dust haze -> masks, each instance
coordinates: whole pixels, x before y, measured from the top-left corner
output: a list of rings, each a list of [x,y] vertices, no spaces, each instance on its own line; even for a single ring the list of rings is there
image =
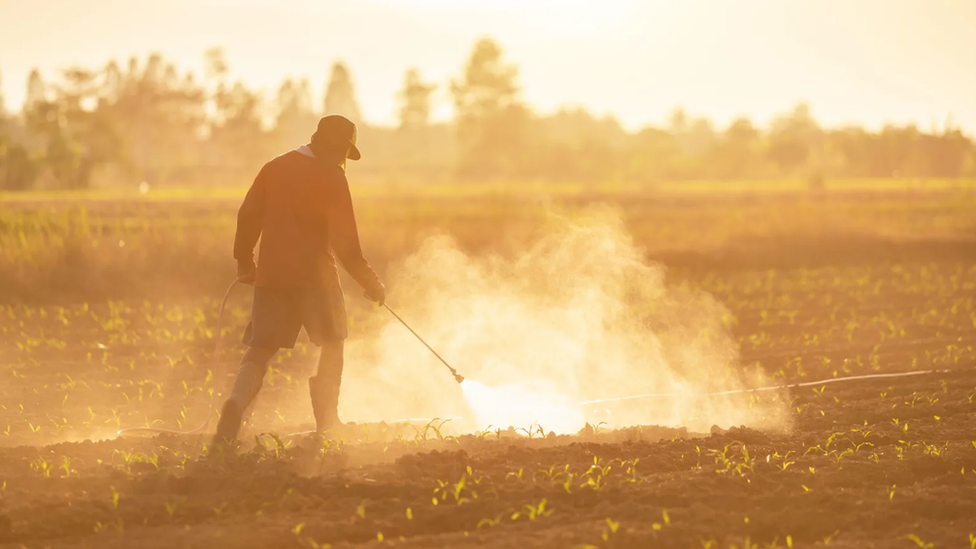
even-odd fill
[[[763,384],[762,379],[748,379],[737,373],[738,349],[723,322],[725,307],[705,293],[666,283],[666,266],[646,260],[624,226],[620,210],[604,205],[573,214],[550,213],[540,237],[516,254],[471,256],[461,251],[449,236],[430,236],[416,252],[390,271],[390,305],[468,380],[459,387],[443,365],[393,317],[378,333],[349,339],[340,414],[346,421],[374,421],[416,418],[453,418],[453,427],[464,430],[540,426],[547,432],[574,433],[588,422],[615,427],[638,425],[683,426],[693,430],[742,425],[774,430],[785,426],[785,405],[772,392],[706,397],[701,394],[741,389]],[[649,393],[670,395],[583,406],[581,402]]]

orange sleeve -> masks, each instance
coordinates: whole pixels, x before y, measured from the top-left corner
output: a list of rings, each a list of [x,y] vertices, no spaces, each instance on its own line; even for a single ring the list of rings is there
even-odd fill
[[[265,190],[270,170],[267,163],[259,172],[247,193],[238,213],[238,218],[234,246],[234,258],[240,261],[253,261],[254,248],[262,231],[266,201]]]
[[[332,187],[331,200],[329,200],[328,225],[330,245],[337,258],[350,275],[366,290],[371,290],[378,287],[381,283],[377,275],[363,255],[360,243],[348,182],[343,173],[337,179]]]

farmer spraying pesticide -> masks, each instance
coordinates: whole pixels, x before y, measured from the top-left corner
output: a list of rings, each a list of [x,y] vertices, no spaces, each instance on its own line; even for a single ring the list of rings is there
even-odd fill
[[[356,146],[356,125],[344,116],[330,115],[321,119],[309,143],[272,159],[259,172],[240,207],[233,254],[238,263],[238,282],[255,285],[252,316],[242,339],[248,348],[244,355],[230,396],[222,407],[214,443],[229,444],[236,440],[244,411],[257,395],[271,359],[280,348],[293,348],[303,326],[312,343],[320,348],[316,375],[309,379],[309,391],[318,434],[342,427],[337,411],[343,364],[343,346],[347,333],[346,312],[336,264],[337,260],[364,289],[367,298],[383,306],[385,299],[385,287],[362,254],[345,168],[346,159],[359,160],[360,153]],[[261,240],[257,265],[252,252],[260,236]]]

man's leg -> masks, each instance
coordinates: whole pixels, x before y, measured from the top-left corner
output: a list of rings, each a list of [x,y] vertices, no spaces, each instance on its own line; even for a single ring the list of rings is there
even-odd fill
[[[243,412],[251,403],[259,392],[270,361],[278,349],[254,347],[249,347],[244,355],[230,396],[224,404],[222,408],[215,439],[219,443],[232,443],[236,438],[241,425]]]
[[[343,366],[343,339],[324,341],[320,349],[317,372],[316,376],[309,378],[309,386],[314,416],[315,416],[317,432],[322,433],[328,430],[334,430],[342,426],[337,413],[339,395]]]

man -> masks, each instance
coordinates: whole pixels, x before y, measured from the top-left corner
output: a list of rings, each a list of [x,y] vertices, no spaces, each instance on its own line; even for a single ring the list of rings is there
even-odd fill
[[[240,207],[234,249],[240,282],[254,285],[252,318],[245,330],[243,342],[249,347],[244,355],[230,396],[223,406],[215,438],[217,444],[230,444],[236,439],[244,411],[257,395],[271,359],[279,348],[292,348],[303,325],[311,342],[321,348],[316,375],[309,379],[309,390],[317,431],[321,433],[341,427],[337,410],[343,363],[343,343],[347,333],[346,312],[336,264],[336,258],[364,290],[367,298],[382,305],[385,299],[385,288],[362,254],[345,169],[346,159],[359,160],[361,155],[356,145],[356,125],[344,116],[330,115],[321,119],[309,143],[273,159],[261,169]],[[254,262],[253,251],[260,235],[261,240],[257,266]]]

